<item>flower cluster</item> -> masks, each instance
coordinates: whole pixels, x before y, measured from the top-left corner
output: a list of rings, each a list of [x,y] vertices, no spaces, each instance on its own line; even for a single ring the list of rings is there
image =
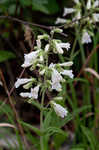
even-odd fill
[[[24,89],[30,89],[30,92],[21,92],[20,95],[21,96],[25,98],[27,98],[38,99],[39,91],[40,89],[42,92],[42,87],[46,85],[46,89],[48,89],[51,91],[55,90],[59,93],[62,89],[62,87],[61,83],[65,81],[64,76],[68,77],[72,79],[74,76],[72,70],[70,70],[67,68],[73,65],[73,63],[72,61],[61,63],[56,63],[56,64],[52,62],[48,63],[49,55],[49,53],[58,54],[63,54],[66,49],[67,52],[70,48],[70,43],[62,43],[61,40],[55,39],[51,39],[51,37],[49,35],[45,34],[43,35],[39,35],[37,38],[36,42],[36,46],[34,47],[34,51],[30,52],[29,54],[25,54],[24,57],[24,62],[21,66],[24,68],[28,68],[29,67],[31,71],[34,70],[34,71],[37,69],[39,73],[40,78],[37,79],[32,77],[33,78],[18,78],[16,82],[15,83],[15,87],[18,88],[19,86],[23,86]],[[67,112],[61,105],[57,104],[53,101],[51,101],[51,103],[54,109],[57,114],[58,115],[63,118],[63,117],[67,115]],[[42,40],[48,41],[46,42],[48,43],[44,46],[42,43]],[[57,29],[58,30],[54,30],[53,33],[56,31],[57,32],[62,32],[61,30]],[[39,79],[42,78],[43,80]]]
[[[91,13],[93,14],[83,19],[84,23],[82,29],[82,39],[81,37],[82,44],[86,44],[85,43],[87,44],[92,42],[91,37],[92,36],[93,36],[92,32],[91,31],[92,27],[95,28],[94,24],[98,22],[99,22],[99,13]],[[83,9],[82,3],[78,0],[74,0],[74,2],[76,5],[75,4],[73,8],[64,8],[63,17],[65,17],[69,14],[72,14],[73,12],[73,18],[70,20],[62,18],[60,18],[58,17],[55,23],[57,24],[61,23],[62,24],[67,23],[67,24],[71,22],[69,21],[75,21],[76,24],[80,23],[79,22],[75,20],[78,20],[84,17],[82,16],[85,16],[85,11],[83,15],[82,7]],[[99,7],[99,0],[94,1],[94,4],[92,0],[87,0],[86,7],[86,11],[87,13],[93,10],[94,10]],[[74,23],[73,25],[75,25]]]

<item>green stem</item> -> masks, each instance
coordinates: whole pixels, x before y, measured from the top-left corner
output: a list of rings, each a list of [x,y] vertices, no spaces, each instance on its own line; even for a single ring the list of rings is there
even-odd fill
[[[43,130],[43,109],[44,101],[45,89],[42,94],[41,105],[40,119],[40,129],[43,133],[44,128]],[[40,142],[41,150],[45,150],[44,149],[43,136],[40,136]]]

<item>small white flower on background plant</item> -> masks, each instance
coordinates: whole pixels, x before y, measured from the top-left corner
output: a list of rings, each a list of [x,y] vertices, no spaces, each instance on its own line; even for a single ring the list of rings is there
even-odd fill
[[[25,58],[24,64],[20,65],[23,67],[27,67],[31,66],[38,56],[38,53],[41,51],[39,50],[31,52],[28,54],[24,54],[24,58]]]
[[[31,79],[25,78],[18,78],[16,82],[15,83],[15,87],[18,88],[19,86],[32,81],[34,79],[30,78]]]
[[[82,44],[86,44],[85,43],[87,44],[92,42],[91,38],[87,31],[84,31],[82,37]]]
[[[76,9],[72,8],[64,8],[63,16],[67,16],[65,15],[70,14],[76,11]]]
[[[58,17],[55,22],[55,24],[62,24],[66,23],[66,19],[60,18]]]
[[[54,110],[59,117],[64,118],[66,115],[67,117],[68,110],[67,112],[66,108],[63,107],[59,104],[57,104],[53,101],[51,101],[52,106]]]

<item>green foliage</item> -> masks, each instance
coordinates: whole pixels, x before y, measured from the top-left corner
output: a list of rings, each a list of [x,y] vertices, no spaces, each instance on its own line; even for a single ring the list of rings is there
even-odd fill
[[[56,0],[42,0],[44,1],[40,0],[32,0],[32,8],[33,10],[37,10],[43,12],[47,14],[53,14],[57,12],[58,12],[59,8],[57,3]]]
[[[0,50],[0,62],[3,62],[7,60],[15,58],[15,56],[12,52],[8,51]]]
[[[23,125],[23,126],[28,128],[34,131],[37,135],[41,136],[45,133],[42,132],[37,128],[32,125],[29,124],[22,121],[19,122]]]
[[[58,12],[59,11],[59,7],[56,1],[57,0],[42,0],[44,1],[40,0],[20,0],[19,3],[20,3],[20,7],[22,6],[24,8],[29,7],[31,7],[33,11],[38,11],[42,12],[46,14],[53,14]],[[0,9],[1,7],[1,12],[7,12],[11,15],[13,15],[15,11],[16,7],[16,1],[14,0],[4,0],[0,2],[1,4]],[[26,8],[28,9],[30,8]]]
[[[95,136],[91,130],[84,126],[81,126],[82,131],[85,136],[87,141],[89,142],[88,147],[90,143],[90,146],[91,150],[95,150],[99,148],[99,145],[97,140]]]

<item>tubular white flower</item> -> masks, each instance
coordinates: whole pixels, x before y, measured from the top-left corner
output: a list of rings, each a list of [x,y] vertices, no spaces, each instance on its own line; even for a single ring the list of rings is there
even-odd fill
[[[87,7],[88,11],[91,7],[91,0],[88,0],[87,3],[86,9]]]
[[[39,39],[36,40],[37,46],[38,47],[36,48],[41,49],[41,40]]]
[[[96,0],[93,5],[94,7],[98,7],[99,5],[99,0]]]
[[[37,87],[31,88],[31,96],[32,98],[37,99],[38,98],[38,94],[40,86],[40,85],[35,86]]]
[[[40,62],[43,62],[44,59],[42,55],[40,55],[40,60],[39,58]]]
[[[54,68],[56,64],[51,63],[49,66],[50,69],[53,69]]]
[[[52,82],[51,85],[52,85],[51,89],[54,90],[58,91],[59,93],[62,89],[62,87],[60,83],[61,82]]]
[[[57,52],[61,54],[63,54],[63,49],[62,48],[68,49],[67,50],[67,52],[70,47],[70,43],[59,43],[55,42]]]
[[[87,43],[87,44],[92,42],[90,35],[89,36],[88,32],[85,31],[82,36],[82,44]]]
[[[74,0],[74,1],[77,5],[79,2],[79,0]]]
[[[27,92],[24,92],[20,93],[20,96],[24,98],[28,98],[26,97],[31,98],[31,93]]]
[[[62,24],[66,23],[66,19],[61,18],[57,18],[55,22],[55,24]]]
[[[48,52],[49,48],[49,44],[48,43],[45,47],[45,52]]]
[[[54,81],[54,83],[62,81],[63,79],[60,73],[55,69],[54,68],[52,72],[52,76],[51,79],[53,83]]]
[[[27,67],[31,66],[38,56],[38,53],[41,51],[39,50],[31,52],[29,54],[25,54],[24,57],[25,59],[24,64],[20,65],[23,67]]]
[[[63,16],[67,16],[65,15],[70,14],[76,11],[76,9],[72,8],[64,8]]]
[[[33,80],[32,78],[28,79],[29,78],[18,78],[16,82],[15,83],[15,87],[18,88],[19,86],[29,82]]]
[[[68,76],[73,79],[74,75],[73,76],[73,71],[71,70],[65,70],[61,72],[60,73],[60,74]]]
[[[40,75],[43,75],[45,73],[45,69],[44,69],[40,71]]]
[[[56,102],[51,101],[51,103],[57,115],[61,117],[61,118],[65,118],[63,117],[67,116],[68,111],[63,107],[59,104],[54,103]]]
[[[71,61],[62,63],[58,64],[61,66],[72,66],[73,64],[73,62]]]
[[[75,21],[77,18],[77,20],[81,19],[81,13],[82,12],[78,11],[75,17]]]
[[[99,22],[99,13],[94,13],[93,16],[93,18],[95,22]]]

